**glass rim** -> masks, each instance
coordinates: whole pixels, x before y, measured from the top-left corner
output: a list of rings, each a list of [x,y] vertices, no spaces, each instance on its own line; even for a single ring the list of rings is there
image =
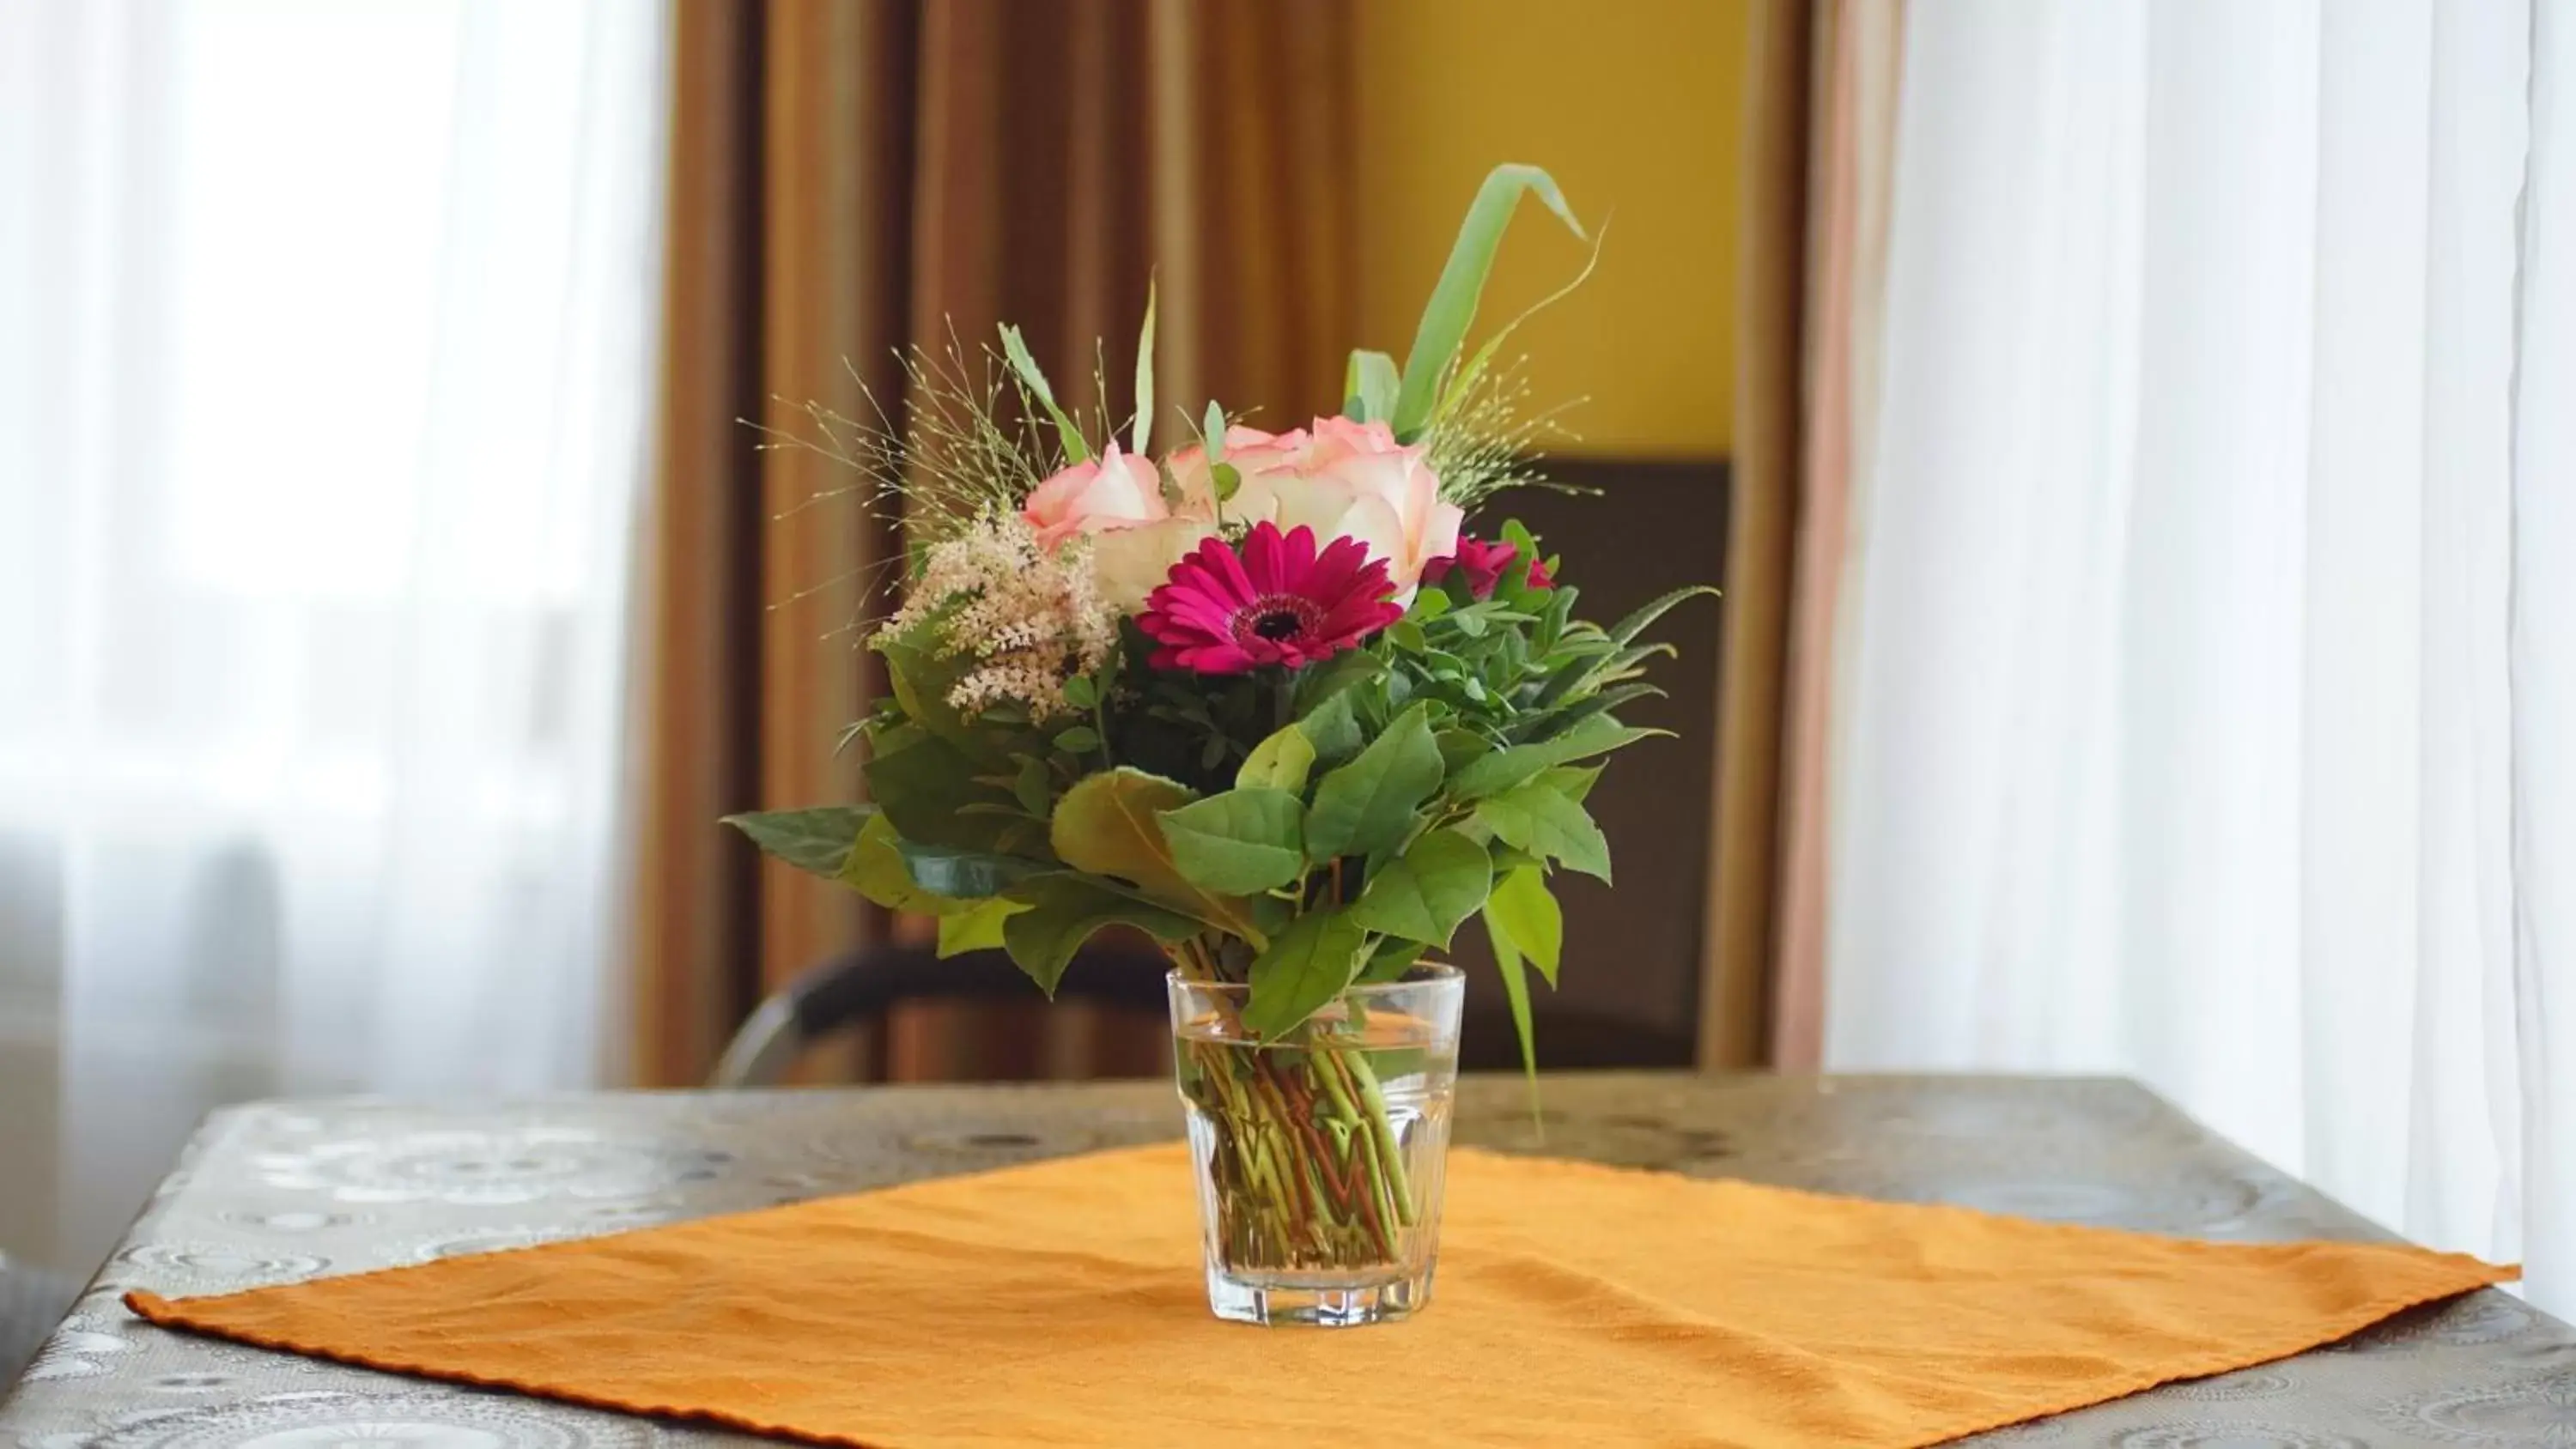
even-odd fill
[[[1459,966],[1445,962],[1420,962],[1407,969],[1404,977],[1396,980],[1353,984],[1344,988],[1334,999],[1357,997],[1366,1000],[1406,991],[1464,985],[1465,973]],[[1168,989],[1204,993],[1224,999],[1247,999],[1251,988],[1249,982],[1201,981],[1184,977],[1177,967],[1165,972]]]

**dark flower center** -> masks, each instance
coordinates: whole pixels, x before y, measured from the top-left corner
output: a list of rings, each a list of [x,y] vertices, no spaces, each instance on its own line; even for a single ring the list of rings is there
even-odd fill
[[[1255,638],[1275,644],[1301,639],[1310,635],[1321,621],[1323,611],[1314,601],[1294,594],[1271,594],[1257,598],[1235,616],[1233,626],[1237,640]]]

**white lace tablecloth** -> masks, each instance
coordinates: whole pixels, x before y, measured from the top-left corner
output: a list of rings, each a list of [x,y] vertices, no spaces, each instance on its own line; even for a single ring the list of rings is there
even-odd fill
[[[733,1094],[609,1094],[497,1103],[307,1102],[240,1107],[212,1120],[0,1412],[0,1443],[35,1449],[303,1449],[357,1442],[495,1449],[594,1449],[758,1440],[400,1378],[186,1337],[140,1324],[117,1301],[128,1288],[199,1295],[624,1229],[1179,1135],[1179,1109],[1166,1083]],[[1459,1141],[1893,1199],[1948,1202],[2054,1219],[2232,1239],[2383,1236],[2365,1221],[2221,1141],[2131,1083],[2095,1080],[1704,1077],[1618,1074],[1549,1079],[1541,1143],[1517,1079],[1471,1079],[1460,1086]],[[2125,1449],[2336,1449],[2427,1444],[2576,1445],[2576,1333],[2492,1290],[2414,1313],[2327,1350],[1982,1437],[1975,1444],[2113,1445]]]

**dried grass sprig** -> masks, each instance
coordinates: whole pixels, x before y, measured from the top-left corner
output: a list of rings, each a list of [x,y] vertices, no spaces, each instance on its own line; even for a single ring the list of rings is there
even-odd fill
[[[1584,399],[1573,399],[1534,409],[1523,356],[1506,363],[1478,371],[1457,394],[1444,402],[1443,410],[1426,436],[1429,464],[1440,481],[1440,495],[1470,512],[1495,495],[1517,487],[1539,487],[1578,494],[1597,491],[1550,478],[1543,470],[1549,443],[1579,440],[1579,435],[1561,422],[1561,415]]]
[[[791,515],[817,503],[855,497],[873,517],[901,525],[914,544],[934,543],[953,536],[994,508],[1011,509],[1061,462],[1055,447],[1034,424],[1035,402],[1003,358],[990,345],[969,352],[950,323],[946,346],[935,351],[917,344],[894,352],[903,377],[902,397],[886,400],[850,367],[870,417],[854,418],[820,402],[773,399],[804,414],[806,428],[794,432],[745,420],[764,437],[763,448],[795,448],[815,453],[857,475],[850,485],[818,491],[787,512]]]

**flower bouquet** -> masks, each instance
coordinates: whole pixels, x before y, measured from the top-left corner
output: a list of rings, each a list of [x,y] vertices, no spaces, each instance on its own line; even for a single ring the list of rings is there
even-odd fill
[[[1278,434],[1236,423],[1215,403],[1186,418],[1186,443],[1155,456],[1150,298],[1127,427],[1067,411],[1011,327],[978,384],[954,346],[944,368],[914,353],[908,426],[863,428],[817,412],[832,448],[899,506],[911,545],[903,604],[868,631],[892,688],[853,732],[865,743],[868,804],[733,817],[762,848],[898,911],[936,916],[942,953],[999,947],[1049,992],[1093,935],[1117,927],[1154,941],[1170,957],[1177,1067],[1199,1178],[1211,1303],[1222,1317],[1345,1324],[1401,1316],[1428,1300],[1462,989],[1456,969],[1432,962],[1471,915],[1481,918],[1528,1059],[1530,968],[1554,983],[1563,933],[1549,873],[1611,874],[1608,845],[1584,806],[1605,754],[1650,735],[1613,712],[1657,691],[1637,676],[1666,647],[1639,636],[1692,589],[1659,598],[1608,628],[1576,617],[1577,592],[1518,522],[1470,532],[1469,511],[1534,475],[1513,372],[1494,363],[1505,328],[1470,356],[1461,348],[1504,226],[1525,193],[1584,235],[1550,177],[1530,167],[1494,171],[1476,198],[1401,370],[1382,352],[1351,355],[1343,414]]]

